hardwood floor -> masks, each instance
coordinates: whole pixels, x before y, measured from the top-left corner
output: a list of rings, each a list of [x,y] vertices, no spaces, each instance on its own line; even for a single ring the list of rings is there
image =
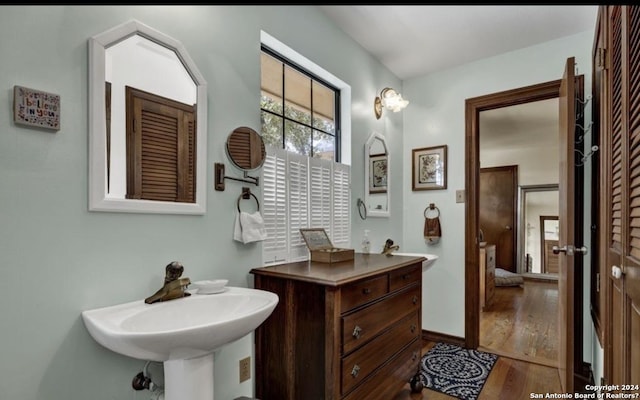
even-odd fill
[[[494,301],[491,307],[480,314],[480,350],[553,367],[557,367],[558,347],[558,327],[557,323],[558,301],[558,295],[557,282],[532,281],[526,280],[523,287],[496,287]]]
[[[531,399],[533,394],[560,393],[561,389],[557,367],[558,344],[557,329],[557,317],[558,295],[556,282],[532,281],[527,280],[523,287],[497,287],[493,304],[491,308],[481,313],[480,330],[480,350],[500,355],[477,400],[488,400],[501,399],[508,400]],[[453,397],[428,389],[416,394],[412,393],[408,384],[393,400],[447,400]],[[435,343],[430,341],[423,346],[422,354],[426,353]]]

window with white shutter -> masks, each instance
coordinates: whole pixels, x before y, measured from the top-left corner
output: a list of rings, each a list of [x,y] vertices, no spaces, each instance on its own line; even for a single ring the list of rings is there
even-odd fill
[[[263,243],[263,264],[268,265],[309,259],[309,253],[305,242],[300,233],[301,228],[324,228],[335,247],[349,248],[351,232],[350,197],[350,131],[347,126],[346,135],[341,128],[341,121],[350,122],[350,88],[343,82],[264,32],[261,32],[262,49],[261,60],[261,105],[262,135],[265,142],[267,155],[262,170],[262,195],[261,208],[268,237]],[[341,150],[345,150],[344,162]]]

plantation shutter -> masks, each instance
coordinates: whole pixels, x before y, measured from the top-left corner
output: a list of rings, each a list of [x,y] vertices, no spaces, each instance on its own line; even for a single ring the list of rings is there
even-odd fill
[[[333,245],[337,247],[350,248],[351,225],[350,227],[350,195],[351,191],[350,182],[350,166],[338,163],[333,163],[333,218],[332,239]]]
[[[263,195],[261,208],[268,238],[263,242],[263,264],[272,264],[309,259],[309,254],[306,244],[298,230],[306,228],[324,228],[335,247],[349,247],[351,230],[349,209],[350,199],[350,167],[333,161],[307,157],[266,145],[266,159],[262,169]]]
[[[331,223],[332,213],[332,180],[331,165],[324,160],[313,158],[309,158],[311,176],[310,177],[311,184],[310,189],[310,228],[324,228],[330,239],[333,240],[333,235]]]
[[[292,153],[288,153],[288,175],[289,188],[288,192],[289,208],[289,222],[288,226],[290,249],[290,260],[305,259],[309,253],[305,242],[300,233],[299,229],[309,228],[309,178],[308,157]]]
[[[275,149],[267,146],[267,153],[262,169],[262,200],[261,209],[267,235],[267,239],[263,241],[263,261],[266,263],[281,263],[288,260],[287,219],[287,206],[286,163],[287,155],[285,151],[280,149]]]

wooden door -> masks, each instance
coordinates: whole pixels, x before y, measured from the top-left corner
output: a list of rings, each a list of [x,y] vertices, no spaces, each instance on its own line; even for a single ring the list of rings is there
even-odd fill
[[[576,126],[576,93],[582,93],[582,79],[575,79],[575,59],[572,57],[567,59],[559,93],[559,139],[560,157],[559,180],[559,246],[553,251],[558,254],[558,314],[559,336],[558,367],[563,392],[584,391],[584,385],[576,384],[582,373],[582,290],[582,273],[574,269],[582,263],[576,261],[576,257],[583,257],[585,250],[582,246],[582,237],[576,230],[576,218],[582,218],[581,214],[576,214],[575,154]]]
[[[608,340],[605,349],[605,376],[607,384],[622,385],[640,385],[640,103],[640,40],[638,36],[640,25],[640,6],[603,6],[600,11],[605,13],[608,26],[608,65],[605,65],[607,85],[610,102],[603,107],[601,137],[604,150],[601,187],[605,211],[605,226],[603,240],[606,250],[606,327]],[[629,393],[639,393],[636,388]]]
[[[485,242],[496,245],[496,267],[517,273],[516,256],[516,231],[515,227],[517,204],[518,166],[513,165],[480,169],[479,200],[479,225],[483,232]]]

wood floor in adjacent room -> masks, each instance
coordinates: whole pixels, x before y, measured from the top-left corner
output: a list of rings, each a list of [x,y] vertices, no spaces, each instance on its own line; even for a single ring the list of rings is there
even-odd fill
[[[556,367],[558,346],[557,329],[557,282],[525,281],[524,287],[496,287],[494,306],[481,314],[480,336],[481,346],[479,350],[494,353],[500,356],[493,368],[477,400],[509,400],[530,399],[532,393],[561,393],[558,371]],[[420,393],[412,393],[408,384],[393,400],[447,400],[456,398],[426,388]],[[435,343],[427,342],[423,348],[422,354],[426,353]]]
[[[526,280],[523,287],[496,287],[493,304],[487,309],[480,313],[480,350],[511,357],[553,367],[557,367],[558,347],[558,293],[557,282],[550,282]]]

